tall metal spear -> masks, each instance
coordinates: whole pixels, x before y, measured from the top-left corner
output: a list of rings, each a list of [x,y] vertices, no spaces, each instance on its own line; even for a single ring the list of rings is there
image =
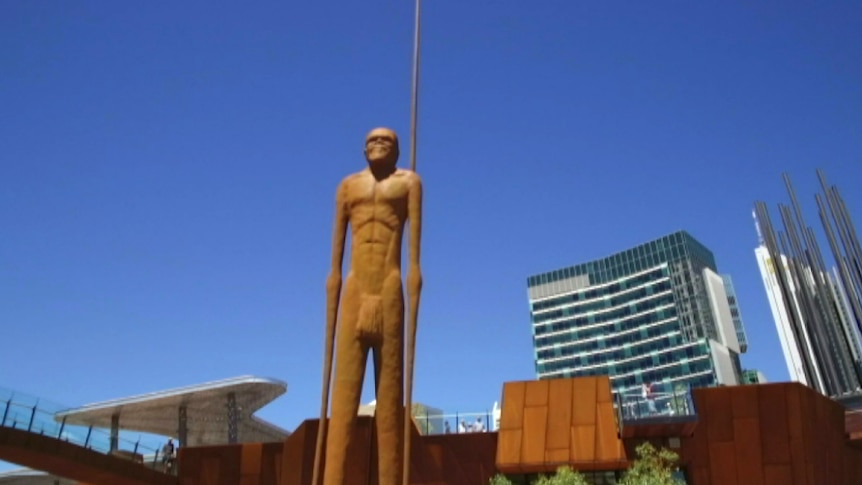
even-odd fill
[[[418,102],[419,80],[420,52],[421,12],[421,0],[416,0],[415,7],[415,21],[414,42],[413,63],[412,86],[411,113],[411,130],[410,135],[411,149],[410,158],[411,170],[416,172],[416,151]]]
[[[408,322],[406,333],[405,377],[406,381],[405,386],[404,435],[403,466],[402,481],[403,485],[409,485],[410,481],[409,476],[410,468],[412,424],[412,395],[415,345],[416,338],[414,326]],[[420,51],[421,15],[421,0],[415,0],[415,17],[412,86],[410,143],[411,147],[410,158],[411,171],[416,172],[417,133]]]

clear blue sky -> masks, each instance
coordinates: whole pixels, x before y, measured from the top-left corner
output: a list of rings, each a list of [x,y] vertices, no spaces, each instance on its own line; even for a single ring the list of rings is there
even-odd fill
[[[5,0],[0,9],[0,385],[74,405],[246,374],[269,376],[289,382],[288,393],[261,414],[289,430],[318,413],[323,342],[324,282],[328,269],[335,186],[343,176],[363,168],[363,136],[373,125],[390,125],[408,139],[413,1],[323,2],[41,2]],[[714,251],[720,271],[733,275],[751,344],[743,365],[763,370],[772,381],[788,378],[753,252],[757,240],[750,212],[754,201],[785,202],[781,172],[791,173],[811,223],[818,166],[841,188],[858,225],[862,225],[862,63],[859,2],[663,2],[483,1],[425,1],[418,171],[425,178],[424,277],[414,399],[452,411],[483,411],[499,398],[503,381],[534,378],[526,287],[526,276],[606,255],[676,230],[686,229]]]

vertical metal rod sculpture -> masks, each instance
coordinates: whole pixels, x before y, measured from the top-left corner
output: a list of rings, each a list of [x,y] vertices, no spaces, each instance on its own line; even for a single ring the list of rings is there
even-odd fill
[[[787,317],[790,324],[790,328],[799,346],[806,346],[807,339],[804,334],[800,317],[795,310],[796,306],[792,299],[791,294],[788,269],[790,265],[783,257],[766,204],[762,202],[755,202],[756,219],[762,230],[763,242],[767,249],[774,271],[782,302],[787,311]],[[814,356],[800,348],[800,354],[802,370],[809,385],[817,389],[822,389],[816,364],[811,360]],[[784,254],[788,254],[785,248]]]
[[[817,172],[820,183],[825,195],[826,207],[831,210],[832,216],[840,236],[846,233],[845,247],[846,257],[840,257],[840,251],[833,251],[838,262],[846,264],[847,273],[842,275],[846,287],[862,289],[862,269],[858,266],[862,253],[856,232],[840,194],[835,186],[829,187],[823,172],[819,169]],[[859,305],[857,291],[848,292],[848,296],[853,297]],[[862,315],[857,315],[857,319],[862,323]]]
[[[819,218],[825,232],[836,266],[830,274],[813,230],[804,220],[801,208],[788,174],[782,174],[792,206],[779,205],[779,215],[785,231],[775,234],[765,204],[758,201],[755,205],[758,234],[762,244],[766,246],[773,266],[779,264],[775,274],[792,332],[797,335],[797,344],[804,373],[809,385],[827,395],[836,395],[858,387],[862,381],[861,350],[856,332],[862,329],[862,299],[843,295],[849,293],[860,295],[858,288],[862,286],[862,271],[853,272],[855,263],[861,270],[862,249],[836,187],[829,186],[822,171],[817,170],[823,194],[815,194]]]
[[[791,259],[790,264],[793,269],[797,294],[802,304],[800,308],[806,326],[812,339],[815,355],[822,369],[827,392],[831,394],[844,385],[843,373],[840,364],[829,356],[840,346],[835,333],[834,323],[824,311],[823,300],[828,292],[818,287],[819,277],[816,273],[816,268],[808,248],[803,245],[798,234],[805,229],[795,226],[790,207],[780,205],[788,239]],[[795,202],[795,195],[791,197]],[[791,187],[789,191],[793,194]]]
[[[858,278],[857,283],[862,289],[862,249],[855,228],[845,204],[838,191],[837,187],[833,187],[834,194],[841,217],[851,237],[853,243],[854,255],[853,254],[855,274]]]
[[[403,426],[404,440],[402,481],[403,485],[409,485],[410,481],[411,443],[412,423],[412,397],[415,343],[416,339],[415,330],[410,322],[406,322],[405,371],[405,405]],[[421,22],[421,0],[415,0],[415,19],[411,107],[410,160],[411,170],[416,172],[417,134],[417,124],[418,108]]]

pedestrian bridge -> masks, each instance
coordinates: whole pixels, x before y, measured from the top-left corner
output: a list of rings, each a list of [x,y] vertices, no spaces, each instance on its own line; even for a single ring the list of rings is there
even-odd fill
[[[145,443],[140,439],[133,441],[117,437],[113,448],[109,431],[101,428],[67,425],[63,419],[58,419],[57,413],[64,408],[56,404],[21,393],[0,389],[0,456],[1,460],[91,485],[177,485],[176,477],[166,473],[158,456],[159,443]]]
[[[617,411],[617,422],[619,436],[624,439],[639,438],[644,439],[678,437],[690,437],[694,431],[698,421],[697,413],[690,386],[686,384],[658,384],[651,385],[649,393],[636,390],[622,391],[613,394],[614,406]]]
[[[206,383],[154,392],[71,408],[18,392],[0,388],[0,461],[6,461],[91,485],[176,484],[177,478],[166,472],[160,451],[167,438],[173,436],[180,448],[212,445],[284,441],[290,433],[256,416],[255,412],[287,391],[287,384],[277,380],[252,376],[241,376]]]

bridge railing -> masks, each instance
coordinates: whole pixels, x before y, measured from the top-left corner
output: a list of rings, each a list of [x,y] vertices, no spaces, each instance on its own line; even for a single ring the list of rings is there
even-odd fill
[[[497,422],[498,416],[495,417],[494,413],[490,411],[483,412],[451,413],[420,413],[414,414],[414,420],[421,434],[426,435],[455,434],[496,431],[499,426]]]
[[[615,393],[615,404],[621,421],[630,421],[644,419],[679,417],[691,417],[696,416],[696,411],[691,394],[691,388],[687,385],[675,384],[655,384],[647,394],[641,390],[624,391]]]
[[[141,437],[131,440],[127,433],[121,433],[112,439],[110,429],[67,424],[64,419],[56,420],[56,413],[69,408],[51,402],[16,392],[0,389],[0,426],[24,431],[57,439],[97,452],[116,456],[138,462],[154,468],[164,467],[161,455],[161,444]]]

